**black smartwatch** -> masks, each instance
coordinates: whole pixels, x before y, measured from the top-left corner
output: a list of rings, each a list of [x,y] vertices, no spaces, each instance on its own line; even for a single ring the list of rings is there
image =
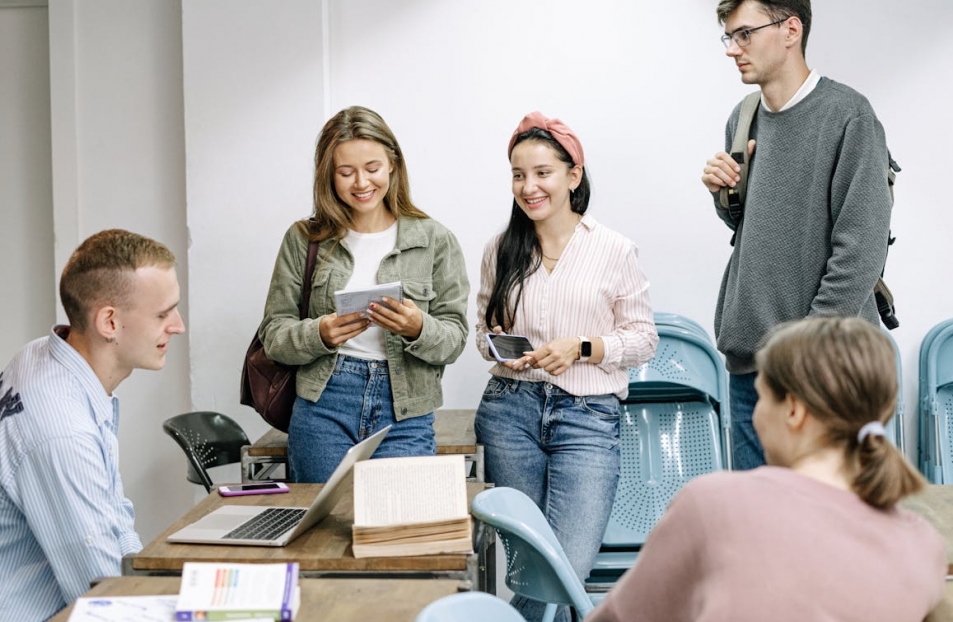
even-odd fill
[[[580,355],[578,360],[581,362],[587,362],[592,355],[592,343],[587,337],[583,336],[579,336],[580,342]]]

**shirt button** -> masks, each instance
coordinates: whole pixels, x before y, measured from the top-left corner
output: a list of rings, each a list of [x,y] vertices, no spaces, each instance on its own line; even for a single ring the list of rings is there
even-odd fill
[[[412,345],[411,348],[412,351],[416,351],[418,348],[419,347],[415,344],[416,345]]]
[[[87,535],[85,540],[87,544],[91,544],[93,543],[94,537],[91,535]]]
[[[402,408],[401,410],[401,414],[404,415],[408,414],[407,413],[407,408]]]

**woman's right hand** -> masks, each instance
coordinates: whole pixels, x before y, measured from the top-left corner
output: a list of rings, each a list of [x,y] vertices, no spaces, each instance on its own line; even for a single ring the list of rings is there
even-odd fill
[[[362,311],[340,316],[334,313],[322,316],[319,322],[319,330],[323,343],[329,348],[335,348],[339,347],[349,340],[365,331],[371,322],[367,319],[362,317]]]

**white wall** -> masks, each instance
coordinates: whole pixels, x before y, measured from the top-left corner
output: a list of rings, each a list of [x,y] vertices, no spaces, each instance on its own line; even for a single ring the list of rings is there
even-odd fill
[[[46,7],[3,6],[0,2],[0,247],[3,260],[17,258],[17,264],[0,270],[0,356],[0,365],[4,365],[23,344],[24,336],[40,336],[53,325],[55,300],[53,257],[53,214],[51,184],[51,170],[48,12]]]
[[[225,180],[216,162],[236,159],[234,137],[201,135],[208,144],[220,143],[217,157],[202,149],[203,165],[195,166],[189,145],[190,224],[194,200],[192,181],[202,179],[202,194],[247,198],[216,206],[205,200],[217,220],[244,219],[234,230],[244,252],[225,273],[204,258],[223,254],[232,242],[222,235],[192,264],[193,278],[242,279],[232,318],[213,312],[192,317],[194,325],[215,326],[217,354],[193,349],[193,369],[202,369],[203,382],[192,391],[198,405],[237,405],[235,382],[239,356],[258,319],[280,233],[296,217],[307,215],[311,151],[303,145],[329,115],[348,105],[363,104],[379,111],[395,131],[409,162],[414,198],[423,209],[450,227],[460,237],[475,292],[483,243],[506,223],[510,200],[505,144],[521,116],[534,108],[564,119],[581,135],[594,185],[593,214],[639,243],[656,309],[686,314],[710,328],[721,274],[730,251],[729,233],[716,217],[699,179],[704,160],[722,146],[725,119],[733,106],[747,91],[717,37],[722,33],[709,0],[673,3],[549,2],[543,12],[535,2],[492,0],[477,3],[328,0],[327,108],[321,118],[295,118],[300,135],[274,116],[275,76],[263,80],[257,101],[242,101],[246,133],[265,127],[275,140],[246,147],[248,160],[281,162],[288,167],[279,181],[268,170],[256,175],[243,170]],[[888,2],[871,2],[860,15],[853,6],[819,2],[808,57],[823,74],[856,87],[869,96],[885,125],[892,150],[905,169],[900,178],[893,230],[900,240],[891,254],[887,277],[896,294],[902,327],[893,333],[904,353],[908,443],[915,440],[916,351],[923,333],[953,310],[950,289],[935,286],[947,261],[942,244],[950,235],[949,203],[939,169],[953,134],[943,109],[951,86],[935,76],[950,75],[951,38],[923,21],[941,25],[953,8],[939,0],[922,0],[922,11],[901,11]],[[472,407],[477,403],[488,366],[470,347],[444,377],[447,407]],[[298,29],[277,31],[271,22],[261,22],[252,37],[280,48],[296,40]],[[218,73],[247,73],[245,56],[221,54]],[[292,66],[319,79],[317,59],[303,55]],[[276,12],[283,21],[295,3],[282,3]],[[277,75],[295,74],[283,62],[272,67]],[[303,88],[297,95],[309,101],[320,97]],[[260,196],[278,197],[262,208]],[[258,12],[244,4],[247,20]],[[929,101],[911,104],[913,93]],[[313,16],[314,37],[321,28]],[[469,320],[475,321],[473,297]]]
[[[196,409],[221,411],[236,419],[254,440],[268,429],[251,408],[238,405],[240,375],[244,354],[261,319],[275,254],[283,234],[294,220],[307,216],[311,209],[311,170],[315,137],[323,121],[322,3],[311,0],[289,0],[277,3],[254,0],[206,0],[184,3],[182,15],[190,276],[190,350],[192,354],[192,401]]]
[[[216,409],[237,417],[253,437],[265,429],[251,410],[238,405],[238,376],[242,355],[261,315],[267,284],[282,233],[293,220],[310,214],[311,159],[316,134],[327,117],[346,105],[363,104],[378,110],[392,126],[407,154],[415,201],[459,235],[475,292],[483,243],[506,223],[510,200],[505,144],[521,115],[536,108],[567,121],[582,137],[594,185],[593,214],[639,243],[657,309],[685,314],[710,326],[729,239],[698,180],[702,162],[722,145],[725,118],[746,91],[720,43],[712,0],[685,0],[677,3],[552,0],[544,5],[526,0],[485,0],[479,3],[369,0],[188,0],[183,7],[167,0],[54,0],[50,7],[50,77],[56,271],[81,238],[103,227],[126,226],[168,242],[180,259],[180,280],[186,285],[188,337],[174,341],[167,368],[159,373],[136,372],[123,386],[123,472],[145,539],[153,536],[192,502],[179,451],[158,429],[162,418],[189,409]],[[897,296],[902,327],[893,333],[903,352],[908,413],[915,414],[917,347],[928,327],[953,314],[953,292],[941,285],[950,266],[945,247],[952,233],[944,167],[953,135],[948,113],[953,42],[942,26],[953,18],[953,6],[943,0],[920,0],[901,9],[886,0],[872,0],[860,12],[850,4],[818,2],[808,58],[822,73],[857,88],[869,96],[887,130],[889,145],[902,166],[893,230],[900,240],[891,253],[887,276]],[[475,407],[489,366],[470,347],[445,376],[446,407]],[[0,248],[3,261],[28,257],[21,245]],[[908,442],[915,442],[915,420],[907,420]],[[5,326],[11,311],[0,309]]]

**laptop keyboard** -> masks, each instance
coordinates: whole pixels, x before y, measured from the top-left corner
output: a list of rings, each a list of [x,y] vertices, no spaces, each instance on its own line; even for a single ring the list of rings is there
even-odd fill
[[[275,540],[290,529],[298,524],[307,510],[296,508],[270,508],[226,534],[222,539],[269,540]]]

